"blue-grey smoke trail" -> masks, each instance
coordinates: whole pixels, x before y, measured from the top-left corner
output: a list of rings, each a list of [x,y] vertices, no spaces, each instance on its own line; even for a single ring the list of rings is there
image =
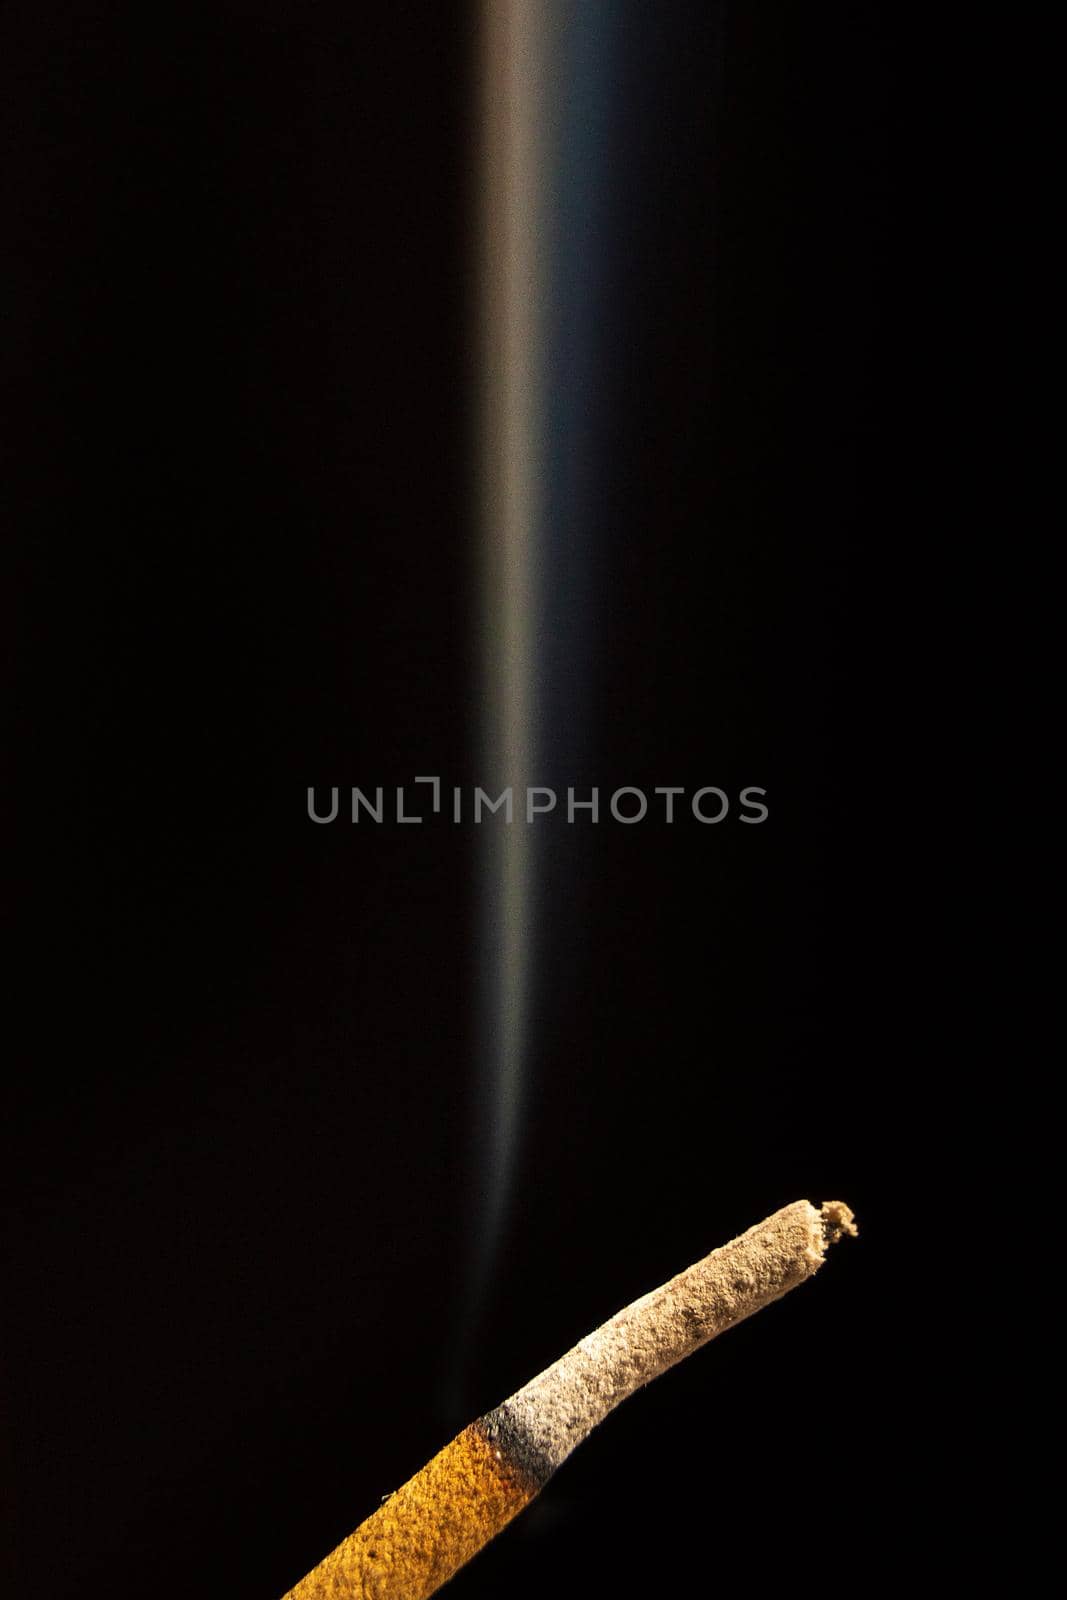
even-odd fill
[[[482,747],[485,771],[522,800],[533,778],[540,539],[543,522],[543,438],[544,326],[547,309],[547,117],[551,51],[546,8],[528,0],[486,5],[483,54],[482,383],[480,458],[483,567],[481,604],[484,630]],[[474,1306],[480,1307],[504,1217],[517,1145],[534,932],[529,833],[521,809],[516,822],[496,820],[482,832],[482,993],[480,997],[480,1113],[485,1119],[478,1155],[485,1176],[474,1234]]]
[[[480,1310],[514,1189],[524,1097],[528,1088],[531,998],[538,929],[537,828],[526,823],[525,790],[580,751],[587,717],[583,698],[594,648],[588,509],[595,485],[595,379],[600,331],[604,173],[616,14],[611,7],[580,0],[486,0],[481,71],[483,96],[480,467],[482,541],[483,693],[482,765],[499,791],[514,790],[514,822],[496,816],[480,829],[482,888],[482,960],[479,1159],[485,1180],[472,1239],[471,1315]]]

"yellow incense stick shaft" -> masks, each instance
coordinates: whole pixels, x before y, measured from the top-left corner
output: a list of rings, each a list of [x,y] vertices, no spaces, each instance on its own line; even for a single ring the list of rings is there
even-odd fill
[[[426,1600],[536,1496],[537,1488],[475,1424],[469,1425],[286,1595],[288,1600]]]

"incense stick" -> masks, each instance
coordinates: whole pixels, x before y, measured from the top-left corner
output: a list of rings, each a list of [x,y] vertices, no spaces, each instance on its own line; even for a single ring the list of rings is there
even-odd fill
[[[579,1443],[622,1400],[704,1344],[808,1279],[821,1267],[828,1245],[857,1230],[850,1209],[840,1202],[826,1202],[820,1209],[802,1200],[785,1207],[616,1314],[493,1411],[473,1422],[394,1494],[285,1596],[283,1600],[426,1600],[533,1499]]]

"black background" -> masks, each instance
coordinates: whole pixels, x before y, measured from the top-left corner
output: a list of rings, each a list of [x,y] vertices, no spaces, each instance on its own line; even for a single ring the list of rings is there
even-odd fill
[[[471,487],[475,11],[464,5],[219,4],[203,7],[9,3],[2,23],[10,693],[7,902],[13,927],[5,1372],[12,1567],[22,1594],[278,1596],[449,1436],[628,1300],[791,1198],[846,1198],[863,1230],[811,1284],[629,1403],[579,1452],[522,1520],[454,1582],[460,1593],[651,1592],[810,1575],[835,1594],[900,1557],[917,1512],[896,1456],[892,1291],[900,1244],[890,1193],[913,1166],[920,1097],[901,1064],[912,989],[902,869],[909,588],[912,370],[895,45],[881,8],[663,6],[633,25],[632,98],[617,181],[615,339],[601,394],[611,471],[594,550],[600,626],[585,770],[604,784],[766,785],[772,815],[762,828],[643,825],[540,835],[543,923],[519,1170],[490,1303],[471,1316],[466,1263],[480,1203],[473,1059],[480,964],[476,838],[470,828],[311,826],[305,786],[480,780],[476,536]]]

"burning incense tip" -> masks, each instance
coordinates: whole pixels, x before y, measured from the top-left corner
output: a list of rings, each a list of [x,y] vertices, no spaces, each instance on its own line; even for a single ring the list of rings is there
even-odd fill
[[[805,1281],[822,1265],[827,1247],[857,1229],[850,1209],[841,1202],[825,1202],[819,1210],[804,1200],[785,1207],[615,1315],[495,1409],[468,1426],[283,1598],[292,1600],[426,1600],[530,1502],[579,1443],[622,1400],[705,1343]]]

